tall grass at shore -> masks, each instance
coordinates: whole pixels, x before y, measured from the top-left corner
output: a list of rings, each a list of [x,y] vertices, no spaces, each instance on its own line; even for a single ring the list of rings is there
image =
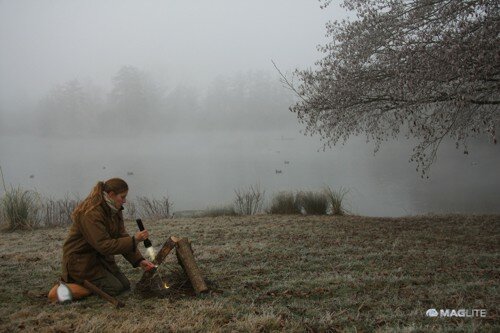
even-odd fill
[[[5,189],[5,194],[1,201],[1,211],[2,221],[6,224],[5,228],[10,231],[31,229],[38,226],[40,223],[39,213],[41,208],[40,197],[35,191],[25,190],[18,188]]]
[[[288,214],[323,215],[327,214],[336,215],[344,215],[349,213],[345,206],[345,197],[348,192],[344,187],[334,191],[330,186],[325,186],[322,190],[312,191],[285,191],[279,192],[273,196],[268,206],[264,208],[265,200],[265,192],[258,184],[246,188],[242,188],[234,190],[235,196],[232,203],[224,205],[216,205],[193,215],[197,217],[208,217],[246,215],[253,215],[261,213],[276,214]],[[76,198],[72,199],[67,196],[63,199],[44,198],[41,194],[34,190],[26,190],[19,187],[17,188],[5,189],[5,194],[0,200],[0,222],[5,230],[30,229],[44,227],[64,226],[71,224],[71,214],[78,204],[80,200]],[[134,219],[138,217],[149,219],[157,219],[170,218],[174,217],[172,200],[168,197],[157,198],[137,197],[135,201],[129,200],[125,206],[124,215],[126,219]]]
[[[6,231],[25,230],[43,227],[49,227],[62,226],[71,224],[71,213],[76,207],[79,201],[78,199],[71,199],[67,197],[57,200],[50,198],[45,198],[37,192],[33,190],[24,190],[19,187],[8,189],[0,201],[0,211],[1,221]]]
[[[326,215],[328,206],[328,201],[327,197],[323,191],[302,191],[296,194],[296,200],[301,208],[303,208],[305,214],[312,215]]]
[[[300,214],[301,212],[299,205],[293,192],[289,191],[283,191],[276,194],[272,199],[271,204],[268,210],[270,214]]]
[[[335,190],[328,186],[326,186],[320,191],[300,191],[295,194],[290,191],[283,191],[275,194],[271,201],[268,211],[271,214],[293,214],[320,215],[328,214],[333,215],[345,215],[350,212],[345,207],[345,203],[344,199],[349,190],[342,188]]]
[[[331,214],[334,215],[345,215],[350,213],[345,207],[344,201],[345,197],[349,191],[348,189],[341,187],[337,190],[332,189],[330,186],[325,186],[323,190],[330,206]]]

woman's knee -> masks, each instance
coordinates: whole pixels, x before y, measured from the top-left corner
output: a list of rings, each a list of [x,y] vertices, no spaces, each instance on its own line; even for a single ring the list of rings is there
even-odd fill
[[[110,295],[112,296],[116,296],[128,289],[123,286],[124,285],[119,284],[119,285],[108,286],[102,290],[104,291]]]
[[[95,285],[105,292],[113,296],[119,295],[122,292],[130,288],[130,284],[124,285],[124,283],[119,279],[111,274],[106,274],[106,276],[92,281]]]
[[[123,287],[123,290],[129,290],[131,287],[130,281],[128,279],[121,271],[114,275],[121,283]]]

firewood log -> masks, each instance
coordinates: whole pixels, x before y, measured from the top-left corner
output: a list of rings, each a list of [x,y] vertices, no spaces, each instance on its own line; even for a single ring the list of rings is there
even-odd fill
[[[171,251],[176,245],[177,237],[173,237],[168,238],[156,256],[152,263],[159,266]],[[146,289],[150,284],[150,282],[157,270],[157,268],[153,268],[143,273],[142,277],[136,285],[137,290],[142,290]]]
[[[207,292],[208,288],[198,267],[195,261],[193,253],[189,242],[187,238],[182,238],[177,242],[176,251],[181,263],[183,268],[188,276],[194,289],[197,294]]]

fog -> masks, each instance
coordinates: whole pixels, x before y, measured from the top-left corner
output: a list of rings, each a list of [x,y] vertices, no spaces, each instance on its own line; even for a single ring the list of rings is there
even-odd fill
[[[69,195],[84,197],[98,180],[121,176],[130,184],[130,196],[170,197],[176,210],[199,209],[231,202],[235,189],[260,184],[268,199],[280,190],[315,190],[325,186],[349,188],[348,207],[353,213],[376,216],[398,216],[411,214],[456,212],[479,213],[500,213],[499,147],[483,139],[472,141],[469,156],[455,149],[452,142],[444,142],[428,179],[422,179],[408,159],[414,144],[402,138],[387,142],[375,156],[372,143],[367,143],[364,137],[352,138],[344,144],[324,151],[319,137],[307,137],[302,134],[303,127],[288,109],[295,97],[281,83],[271,60],[288,76],[297,68],[310,68],[322,56],[315,47],[325,42],[324,25],[328,20],[346,18],[345,11],[334,5],[321,11],[318,1],[226,1],[0,1],[0,165],[8,184],[36,190],[46,195],[60,198]]]
[[[24,100],[27,94],[35,97],[45,94],[48,88],[74,78],[89,79],[100,85],[109,85],[111,77],[124,65],[132,65],[149,72],[166,84],[174,85],[181,83],[205,85],[220,75],[229,75],[250,70],[273,70],[270,60],[274,59],[283,69],[293,69],[299,66],[310,66],[317,57],[316,45],[324,41],[324,25],[331,17],[341,17],[344,12],[335,7],[322,11],[317,0],[287,1],[174,1],[24,1],[0,1],[1,82],[0,88],[2,101],[17,98]]]

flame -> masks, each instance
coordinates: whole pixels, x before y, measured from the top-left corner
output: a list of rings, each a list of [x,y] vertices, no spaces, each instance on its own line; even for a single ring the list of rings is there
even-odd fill
[[[155,252],[154,248],[152,246],[146,249],[146,250],[151,261],[153,261],[154,260],[156,255]]]

